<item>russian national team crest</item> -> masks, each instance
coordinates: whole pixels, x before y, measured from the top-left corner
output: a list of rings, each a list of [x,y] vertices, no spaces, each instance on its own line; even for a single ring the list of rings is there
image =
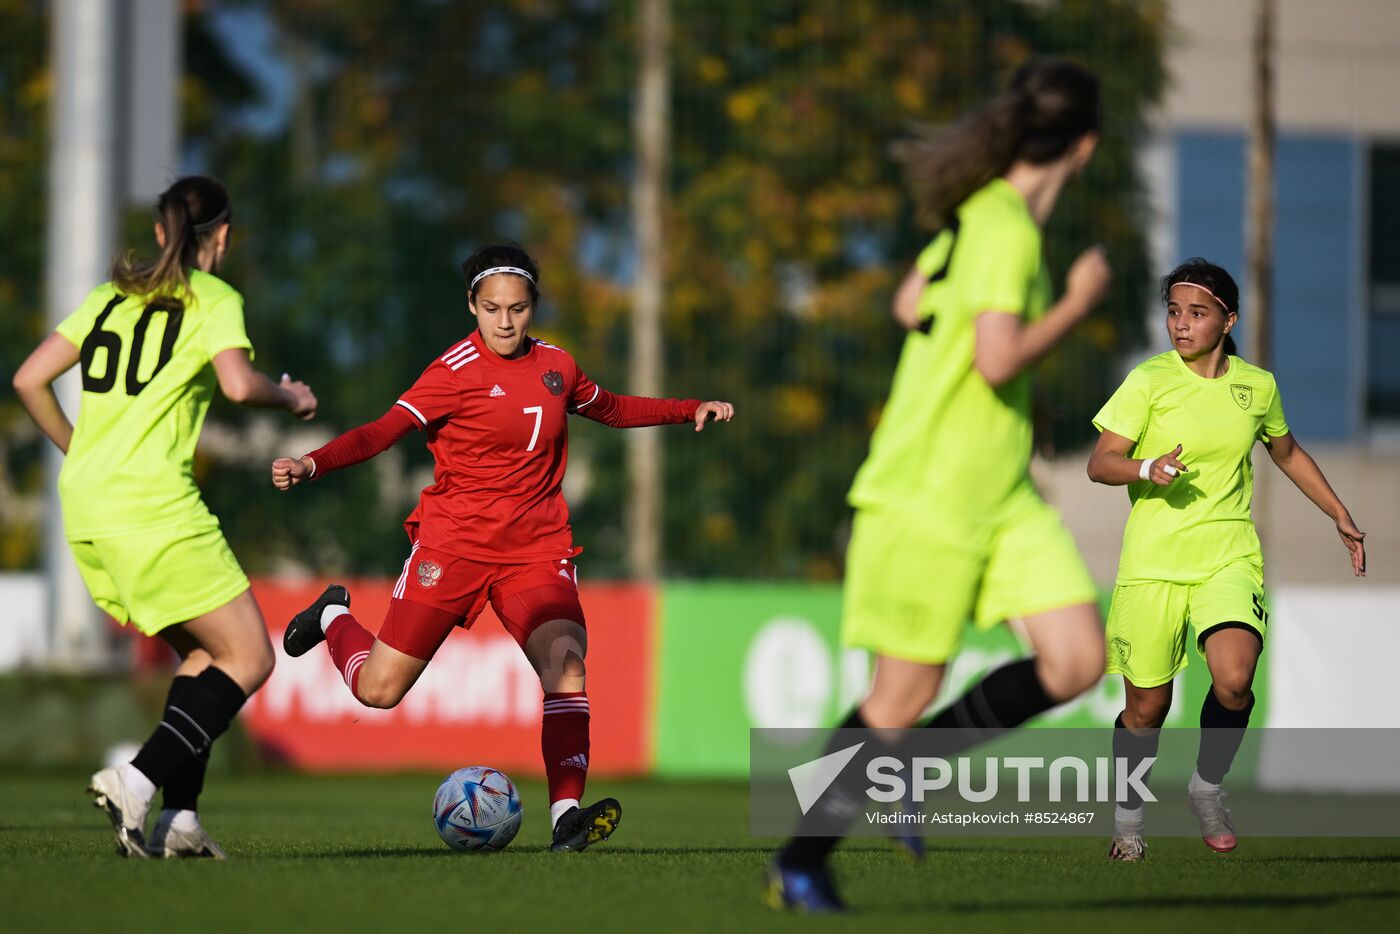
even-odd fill
[[[1241,409],[1248,411],[1251,406],[1253,393],[1251,386],[1240,384],[1232,384],[1231,389],[1233,397]]]
[[[432,560],[424,559],[417,564],[416,573],[419,584],[424,588],[430,588],[436,586],[439,582],[443,572],[442,566]]]
[[[542,379],[543,383],[553,395],[561,395],[564,389],[564,381],[561,373],[556,370],[550,370],[543,374]]]

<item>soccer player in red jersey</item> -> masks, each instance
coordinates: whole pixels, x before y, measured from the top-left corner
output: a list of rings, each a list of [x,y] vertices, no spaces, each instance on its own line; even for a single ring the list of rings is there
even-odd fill
[[[350,613],[347,589],[332,584],[313,605],[293,618],[283,638],[287,655],[301,656],[323,640],[354,696],[367,707],[392,708],[405,696],[454,626],[471,626],[488,601],[538,673],[544,694],[542,748],[551,804],[554,850],[580,850],[609,836],[621,818],[620,804],[610,797],[581,809],[589,753],[589,707],[585,691],[586,632],[572,559],[577,555],[561,485],[567,462],[567,415],[580,414],[616,428],[693,422],[699,432],[708,420],[730,421],[735,409],[730,403],[612,395],[588,378],[565,350],[527,336],[538,295],[538,268],[525,251],[514,244],[483,247],[464,263],[469,305],[478,329],[443,352],[383,416],[300,458],[278,458],[272,465],[273,485],[282,490],[374,457],[416,429],[424,431],[436,464],[434,481],[404,524],[412,546],[376,640]]]

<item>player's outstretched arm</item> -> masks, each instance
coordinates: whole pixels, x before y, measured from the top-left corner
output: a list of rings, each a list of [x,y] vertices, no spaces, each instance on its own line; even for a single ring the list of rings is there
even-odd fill
[[[280,490],[288,490],[304,480],[317,478],[333,471],[365,461],[386,450],[418,426],[404,408],[396,404],[380,418],[344,433],[322,447],[300,458],[280,457],[272,462],[272,483]]]
[[[1018,309],[988,309],[976,318],[976,343],[974,365],[991,386],[998,387],[1010,381],[1053,349],[1105,296],[1111,281],[1111,271],[1102,248],[1097,246],[1083,252],[1072,265],[1067,276],[1065,294],[1042,318],[1026,325],[1019,314],[1008,313]]]
[[[247,350],[242,348],[231,348],[214,355],[213,362],[221,392],[231,401],[240,405],[265,408],[283,408],[302,420],[309,420],[315,417],[318,399],[304,382],[292,380],[285,372],[279,384],[253,368]]]
[[[1127,456],[1136,443],[1132,440],[1105,429],[1100,435],[1087,466],[1088,477],[1093,481],[1107,485],[1121,486],[1147,479],[1159,486],[1168,486],[1188,468],[1178,459],[1182,454],[1182,447],[1179,443],[1174,450],[1153,459],[1135,459]]]
[[[64,412],[51,385],[61,375],[78,363],[80,356],[79,349],[64,336],[52,332],[29,356],[15,373],[12,382],[17,395],[31,418],[59,449],[66,454],[73,434],[73,426]]]
[[[612,427],[623,428],[647,427],[669,424],[679,424],[695,421],[696,431],[700,431],[708,420],[731,421],[736,411],[731,403],[719,401],[703,401],[691,399],[662,399],[638,396],[616,395],[598,386],[593,394],[571,411]]]
[[[1279,437],[1267,439],[1266,444],[1272,459],[1282,472],[1322,511],[1333,520],[1340,538],[1350,555],[1354,576],[1365,577],[1366,562],[1364,544],[1365,533],[1358,529],[1348,511],[1328,482],[1313,458],[1308,454],[1289,432]]]

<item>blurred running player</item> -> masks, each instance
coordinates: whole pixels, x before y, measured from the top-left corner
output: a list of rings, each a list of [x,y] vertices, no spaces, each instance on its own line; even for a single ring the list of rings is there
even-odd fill
[[[264,622],[245,576],[193,479],[192,456],[216,384],[231,401],[248,406],[282,408],[303,419],[313,418],[318,403],[309,388],[284,376],[280,385],[253,369],[241,295],[216,275],[230,246],[232,211],[228,194],[218,181],[198,176],[181,178],[159,197],[154,228],[160,256],[144,262],[125,255],[114,264],[111,282],[100,286],[42,342],[16,373],[13,385],[31,417],[66,456],[58,481],[65,531],[81,574],[97,606],[120,622],[165,639],[181,656],[159,727],[129,764],[96,772],[88,790],[114,823],[119,852],[132,857],[225,857],[198,822],[197,807],[211,745],[272,670],[274,658]],[[84,389],[76,426],[68,422],[51,383],[79,363]],[[145,835],[147,812],[157,788],[163,789],[164,806],[148,845]]]
[[[1160,733],[1172,700],[1172,680],[1187,664],[1187,634],[1206,661],[1213,682],[1200,711],[1201,740],[1196,769],[1188,785],[1187,802],[1200,821],[1203,840],[1213,851],[1229,853],[1237,842],[1221,784],[1240,746],[1254,701],[1252,683],[1269,621],[1261,548],[1250,514],[1253,482],[1252,448],[1262,440],[1275,464],[1334,522],[1357,577],[1365,575],[1364,537],[1314,461],[1289,432],[1274,375],[1237,357],[1230,333],[1238,321],[1238,287],[1224,268],[1192,257],[1161,280],[1167,331],[1175,349],[1145,360],[1133,370],[1093,420],[1101,434],[1087,468],[1091,480],[1110,485],[1128,485],[1131,504],[1107,627],[1108,672],[1124,676],[1127,706],[1114,725],[1114,755],[1132,774],[1144,759],[1155,757]],[[1118,802],[1110,858],[1129,861],[1144,859],[1142,798],[1130,789],[1129,800]]]
[[[1040,498],[1028,475],[1032,436],[1030,369],[1103,299],[1111,275],[1101,249],[1087,249],[1071,266],[1062,298],[1054,304],[1043,259],[1042,232],[1065,185],[1086,167],[1099,141],[1099,84],[1094,74],[1065,61],[1039,61],[1020,69],[1008,90],[954,130],[900,147],[921,218],[939,229],[895,294],[894,316],[909,329],[886,408],[849,496],[856,511],[844,585],[843,640],[875,654],[874,684],[841,728],[904,728],[914,725],[934,700],[968,619],[983,627],[1019,618],[1035,655],[1000,667],[925,725],[939,730],[934,741],[947,755],[989,738],[1085,691],[1103,674],[1104,650],[1094,585],[1060,516]],[[778,855],[770,872],[769,903],[811,911],[837,911],[843,906],[824,865],[840,837],[815,835],[864,811],[861,789],[836,782]],[[849,766],[842,775],[862,779],[865,770]]]
[[[300,656],[324,640],[353,695],[367,707],[392,708],[405,696],[454,626],[471,626],[488,602],[537,671],[544,694],[542,748],[550,799],[554,850],[580,850],[609,837],[621,817],[620,803],[610,797],[581,808],[588,766],[590,710],[585,690],[586,633],[573,560],[577,553],[561,488],[567,461],[567,416],[576,414],[622,428],[693,422],[699,432],[710,418],[728,422],[735,412],[730,403],[620,396],[604,390],[585,375],[565,350],[527,336],[539,294],[537,265],[518,245],[493,245],[480,250],[464,263],[469,306],[478,328],[443,352],[383,416],[300,458],[280,458],[272,464],[273,483],[281,490],[374,457],[416,429],[424,432],[436,463],[435,478],[404,525],[412,546],[376,640],[349,612],[350,594],[332,584],[314,604],[291,620],[283,640],[288,656]]]

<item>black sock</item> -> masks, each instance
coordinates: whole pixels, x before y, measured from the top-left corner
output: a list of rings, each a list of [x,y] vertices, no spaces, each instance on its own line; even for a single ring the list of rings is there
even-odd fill
[[[1216,697],[1213,686],[1207,692],[1202,706],[1200,718],[1201,734],[1196,773],[1205,781],[1218,786],[1229,770],[1242,742],[1255,701],[1252,691],[1246,708],[1239,711],[1230,710],[1222,705]]]
[[[161,723],[131,763],[157,786],[164,787],[192,761],[207,762],[210,745],[224,732],[247,698],[244,692],[226,673],[211,665],[184,687],[177,700],[167,704]]]
[[[788,866],[819,867],[843,837],[837,836],[812,836],[803,834],[814,826],[829,827],[838,812],[850,811],[849,819],[854,820],[863,810],[860,788],[864,781],[865,769],[848,766],[823,796],[819,804],[800,821],[798,831],[779,852],[779,861]],[[858,705],[836,729],[866,729],[866,725]],[[834,733],[823,755],[833,753],[843,746],[843,739],[838,733]]]
[[[1034,658],[1027,658],[1003,666],[991,672],[957,701],[929,721],[924,727],[943,731],[936,742],[938,755],[944,756],[956,753],[994,738],[1056,705],[1056,701],[1047,694],[1036,673]]]
[[[164,808],[170,810],[197,810],[197,802],[203,787],[207,763],[204,759],[195,758],[173,775],[162,788]],[[194,683],[196,676],[178,675],[173,678],[166,704],[167,708],[173,704],[178,704],[186,688]]]
[[[1115,722],[1112,743],[1112,750],[1115,763],[1115,769],[1126,768],[1126,774],[1130,776],[1144,759],[1153,758],[1157,755],[1160,738],[1160,727],[1145,733],[1134,733],[1125,726],[1121,712]],[[1129,783],[1125,799],[1116,803],[1121,807],[1130,810],[1141,808],[1144,802],[1140,794]],[[1142,775],[1141,782],[1145,787],[1150,779],[1151,766]],[[1125,766],[1118,766],[1119,760],[1126,760]]]

